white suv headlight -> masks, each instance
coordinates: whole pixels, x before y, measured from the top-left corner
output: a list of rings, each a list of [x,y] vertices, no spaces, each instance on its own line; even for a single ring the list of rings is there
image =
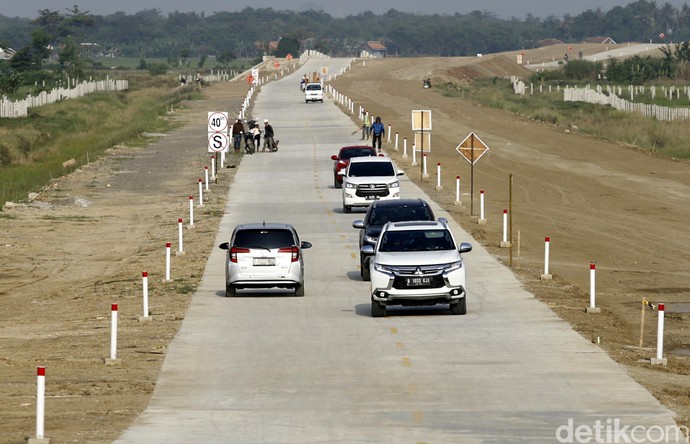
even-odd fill
[[[389,184],[388,183],[388,188],[399,188],[399,181],[394,181],[396,182],[393,182]]]
[[[454,271],[458,269],[462,268],[462,260],[461,260],[447,264],[444,268],[444,271],[451,272],[449,271]]]
[[[344,184],[345,188],[349,188],[353,189],[356,188],[356,185],[352,183],[348,182],[345,182]]]
[[[391,273],[391,267],[378,263],[375,262],[374,265],[374,269],[377,271],[387,273]]]

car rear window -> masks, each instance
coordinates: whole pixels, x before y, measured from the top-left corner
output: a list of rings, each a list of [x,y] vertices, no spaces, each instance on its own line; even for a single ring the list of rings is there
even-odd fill
[[[340,154],[340,160],[348,160],[354,157],[372,156],[376,155],[371,148],[351,148],[353,149],[342,150]]]
[[[370,216],[369,225],[381,226],[388,222],[414,221],[417,220],[434,220],[434,217],[429,208],[421,206],[417,207],[388,207],[379,207],[372,209]]]
[[[291,231],[283,229],[247,229],[243,230],[239,230],[236,234],[234,242],[234,246],[248,248],[258,248],[273,249],[293,246],[296,243]]]
[[[359,162],[357,163],[351,163],[350,166],[348,175],[352,177],[381,176],[396,176],[392,163],[388,162]]]
[[[320,84],[308,84],[306,89],[310,91],[318,91],[322,89]]]
[[[411,252],[422,251],[453,250],[455,247],[451,234],[446,230],[406,230],[404,231],[388,231],[382,236],[379,251],[384,252]]]

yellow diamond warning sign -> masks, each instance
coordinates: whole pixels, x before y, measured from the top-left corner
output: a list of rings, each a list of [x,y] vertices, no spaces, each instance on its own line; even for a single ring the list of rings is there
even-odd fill
[[[456,151],[459,153],[472,165],[478,161],[480,157],[490,149],[481,139],[472,132],[456,147]]]

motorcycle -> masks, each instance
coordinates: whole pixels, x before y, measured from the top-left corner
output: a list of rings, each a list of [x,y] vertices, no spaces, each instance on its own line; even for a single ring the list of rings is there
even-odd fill
[[[428,89],[432,88],[431,87],[431,82],[429,78],[423,80],[423,88]]]
[[[249,128],[249,131],[245,132],[244,137],[245,146],[244,146],[246,154],[255,154],[258,143],[258,140],[255,141],[255,135],[253,129],[259,125],[255,120],[248,120],[247,124]]]

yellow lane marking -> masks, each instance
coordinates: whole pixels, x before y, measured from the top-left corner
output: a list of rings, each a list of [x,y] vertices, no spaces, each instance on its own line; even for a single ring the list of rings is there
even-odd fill
[[[396,327],[392,327],[391,326],[390,331],[393,334],[397,334],[398,332],[398,331]]]
[[[399,349],[404,349],[405,347],[404,343],[400,341],[396,342],[396,347]]]
[[[412,418],[415,423],[422,423],[424,420],[424,413],[419,411],[416,411],[412,413]]]
[[[411,367],[412,363],[411,365],[410,357],[403,357],[402,359],[402,363],[404,367]]]
[[[413,383],[410,383],[408,386],[408,393],[413,394],[417,393],[417,384]]]
[[[349,253],[351,254],[351,258],[354,259],[358,258],[356,257],[358,256],[354,253]]]

